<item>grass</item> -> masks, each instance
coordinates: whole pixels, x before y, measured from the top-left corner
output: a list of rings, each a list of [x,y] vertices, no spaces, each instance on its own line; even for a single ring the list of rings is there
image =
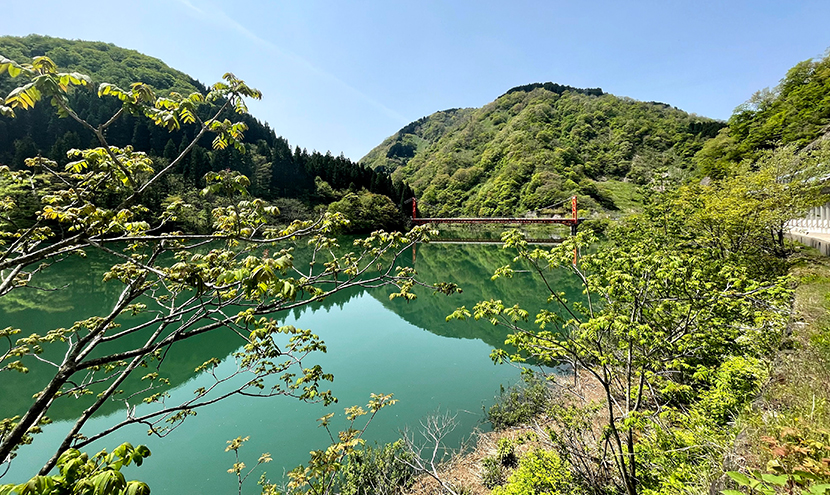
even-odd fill
[[[639,186],[631,182],[625,182],[614,180],[610,180],[596,183],[598,188],[609,195],[613,200],[618,209],[623,213],[635,213],[642,210],[642,197],[638,190]]]

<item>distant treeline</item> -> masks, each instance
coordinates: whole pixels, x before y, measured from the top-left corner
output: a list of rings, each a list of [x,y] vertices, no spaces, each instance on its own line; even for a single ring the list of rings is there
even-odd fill
[[[601,96],[604,94],[601,88],[578,88],[566,85],[563,85],[551,82],[546,82],[544,83],[533,83],[514,87],[507,91],[503,96],[518,92],[530,92],[536,89],[541,88],[560,95],[567,91],[593,96]]]
[[[174,173],[181,174],[185,187],[201,187],[205,172],[228,169],[238,171],[249,177],[251,193],[266,199],[281,197],[300,199],[310,204],[333,201],[334,196],[319,193],[320,179],[334,190],[365,190],[387,196],[397,203],[412,196],[412,191],[403,183],[394,184],[385,170],[374,171],[345,157],[290,147],[286,139],[278,136],[270,127],[247,114],[241,115],[229,113],[223,118],[244,121],[248,127],[244,139],[246,153],[233,149],[212,151],[211,137],[206,135]],[[126,88],[135,80],[151,84],[160,95],[174,90],[186,94],[194,91],[207,92],[203,84],[151,57],[106,43],[66,40],[36,35],[24,37],[0,37],[0,54],[24,64],[40,54],[51,57],[62,70],[76,71],[90,75],[95,83],[88,90],[78,89],[71,96],[70,105],[80,117],[95,125],[107,121],[118,109],[121,103],[113,98],[96,96],[97,85],[104,81]],[[25,167],[25,159],[40,155],[54,160],[63,165],[68,162],[67,150],[100,146],[92,133],[70,118],[59,118],[47,102],[42,102],[33,109],[18,111],[15,118],[0,117],[0,163],[19,170]],[[169,132],[146,119],[125,114],[107,129],[107,139],[114,146],[130,145],[160,160],[170,160],[186,147],[197,131],[196,126],[183,126],[181,130]],[[2,97],[23,81],[2,76],[0,86]],[[201,118],[208,118],[216,108],[206,104],[200,110]]]
[[[421,118],[408,124],[398,131],[398,136],[403,136],[407,134],[411,134],[415,133],[418,128],[429,121],[430,116],[425,116]],[[437,112],[443,114],[449,116],[454,116],[458,112],[464,110],[459,108],[452,108]]]
[[[297,147],[292,150],[285,138],[277,136],[270,127],[247,115],[230,117],[241,118],[249,127],[245,134],[247,152],[243,154],[235,149],[211,150],[211,137],[205,136],[191,152],[190,156],[176,172],[181,173],[186,183],[194,187],[201,187],[204,173],[228,169],[238,171],[249,177],[253,194],[268,199],[279,197],[299,198],[314,201],[316,192],[315,177],[319,177],[334,189],[364,189],[388,196],[395,202],[412,196],[412,191],[404,184],[393,184],[389,174],[382,170],[376,171],[341,156],[334,156],[330,153],[311,152]],[[98,144],[92,133],[73,120],[58,118],[48,105],[40,105],[29,111],[18,111],[16,119],[0,118],[0,163],[7,164],[14,169],[22,169],[26,158],[40,155],[54,160],[64,166],[68,161],[67,151],[74,148],[96,147]],[[134,149],[168,160],[176,156],[190,141],[198,130],[193,126],[183,126],[181,130],[170,132],[155,125],[143,118],[124,115],[106,131],[111,144],[118,146],[132,145]],[[115,99],[103,99],[80,93],[73,96],[73,105],[81,117],[93,122],[99,122],[116,111],[118,103]]]

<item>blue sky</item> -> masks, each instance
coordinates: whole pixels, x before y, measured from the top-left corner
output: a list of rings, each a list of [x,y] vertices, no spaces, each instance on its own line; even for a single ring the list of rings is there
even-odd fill
[[[264,92],[264,100],[251,105],[251,112],[295,145],[344,155],[356,160],[408,122],[445,108],[483,106],[516,85],[549,81],[580,87],[601,87],[604,91],[641,100],[661,101],[700,115],[725,119],[757,90],[775,86],[791,66],[802,60],[823,56],[830,44],[829,1],[707,1],[528,1],[395,1],[237,0],[229,3],[212,0],[135,0],[131,2],[51,1],[29,0],[4,5],[4,35],[36,34],[109,42],[154,56],[208,84],[230,71]]]

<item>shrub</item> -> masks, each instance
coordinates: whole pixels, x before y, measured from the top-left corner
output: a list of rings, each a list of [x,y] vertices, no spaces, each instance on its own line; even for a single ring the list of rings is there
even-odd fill
[[[491,495],[513,495],[568,494],[572,493],[572,487],[573,483],[568,466],[555,451],[535,450],[530,452],[521,458],[518,469],[510,475],[505,485],[496,487],[492,490]]]
[[[412,455],[405,449],[403,442],[399,441],[381,446],[373,446],[367,445],[362,449],[354,451],[349,457],[341,473],[339,492],[343,495],[360,495],[400,493],[409,488],[414,481],[415,471],[402,460]]]
[[[762,362],[756,358],[737,356],[733,356],[722,362],[712,376],[705,377],[714,385],[702,393],[696,408],[705,415],[723,424],[740,411],[758,391],[768,374],[767,370]]]
[[[518,463],[518,459],[515,453],[515,447],[513,442],[508,438],[500,438],[497,443],[497,458],[502,466],[510,468],[516,467]]]
[[[535,416],[545,411],[550,397],[548,387],[543,378],[535,374],[525,375],[523,384],[512,386],[507,389],[501,388],[500,395],[496,398],[496,402],[487,412],[487,417],[494,429],[499,430],[518,425],[528,421]]]
[[[486,457],[482,459],[482,484],[489,489],[493,488],[504,483],[505,479],[502,465],[496,457]]]
[[[386,196],[369,192],[364,190],[358,193],[350,192],[340,200],[330,204],[327,211],[331,213],[342,213],[351,223],[344,229],[349,233],[369,232],[378,229],[395,230],[400,228],[402,219],[398,207]]]

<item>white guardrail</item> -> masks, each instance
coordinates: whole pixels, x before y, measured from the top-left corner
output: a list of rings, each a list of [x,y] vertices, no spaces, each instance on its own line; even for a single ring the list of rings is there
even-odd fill
[[[790,220],[786,225],[790,230],[807,233],[821,233],[825,234],[830,233],[830,204],[819,207],[816,207],[809,211],[807,215],[803,218]]]

